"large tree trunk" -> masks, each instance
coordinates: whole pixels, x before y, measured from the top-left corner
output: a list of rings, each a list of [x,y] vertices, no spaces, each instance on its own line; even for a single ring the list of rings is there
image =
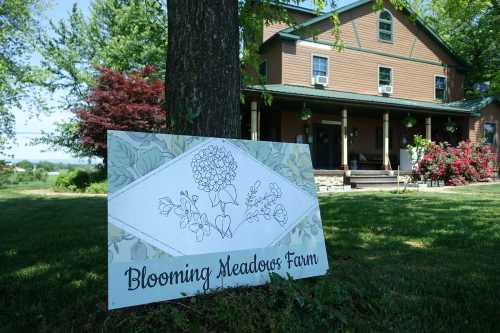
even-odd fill
[[[169,124],[173,133],[207,136],[239,138],[241,129],[239,108],[240,88],[238,0],[168,0],[168,41],[166,87],[166,102]]]

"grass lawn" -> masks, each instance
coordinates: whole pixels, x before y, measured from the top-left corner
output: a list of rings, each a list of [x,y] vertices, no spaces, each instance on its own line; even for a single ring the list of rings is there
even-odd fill
[[[70,331],[165,332],[273,331],[278,332],[305,331],[394,332],[500,332],[500,185],[457,189],[455,193],[414,193],[400,194],[363,192],[320,197],[321,207],[331,271],[329,276],[297,281],[277,280],[266,286],[230,290],[220,293],[177,301],[106,312],[106,198],[100,197],[38,196],[23,194],[16,188],[0,189],[0,332],[66,332]]]

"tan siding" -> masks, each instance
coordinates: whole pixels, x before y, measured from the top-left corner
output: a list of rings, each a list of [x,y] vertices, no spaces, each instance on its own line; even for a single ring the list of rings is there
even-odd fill
[[[500,106],[498,103],[493,103],[489,105],[489,106],[482,110],[480,117],[469,118],[469,137],[472,142],[478,142],[484,138],[484,124],[487,122],[491,122],[496,123],[497,133],[496,139],[497,143],[497,150],[496,148],[497,158],[500,160]]]
[[[282,52],[281,48],[282,46],[279,41],[276,41],[270,45],[261,55],[261,60],[265,60],[267,63],[267,70],[268,72],[267,83],[272,84],[282,83]]]
[[[276,23],[271,23],[267,25],[264,25],[263,30],[263,38],[262,40],[263,42],[270,38],[276,33],[280,31],[289,27],[286,23],[280,22],[274,22]],[[295,23],[301,23],[308,19],[309,19],[315,16],[311,14],[289,11],[289,16],[295,20]]]
[[[340,18],[342,39],[347,46],[358,47],[370,51],[387,53],[386,56],[346,48],[340,53],[331,49],[318,48],[307,46],[289,41],[282,41],[282,58],[275,55],[276,49],[265,51],[274,54],[269,57],[270,73],[269,83],[279,83],[311,86],[311,54],[329,56],[329,89],[378,95],[378,65],[393,67],[393,77],[394,97],[428,101],[434,101],[434,75],[445,75],[448,79],[448,95],[450,101],[463,99],[464,73],[457,70],[455,62],[443,48],[403,14],[387,3],[387,8],[394,14],[394,43],[387,43],[378,41],[377,24],[377,13],[373,11],[372,2],[342,14]],[[324,20],[313,27],[318,41],[334,41],[331,31],[331,21]],[[395,56],[412,57],[416,60],[395,58]],[[436,64],[426,63],[425,61],[436,62]]]
[[[433,40],[416,24],[412,22],[400,11],[394,9],[390,3],[386,0],[386,8],[390,11],[393,16],[393,43],[379,41],[378,35],[378,12],[373,11],[373,3],[369,3],[347,12],[340,15],[340,24],[341,35],[345,44],[351,46],[359,46],[356,39],[353,29],[352,20],[354,20],[361,47],[386,53],[408,57],[412,56],[419,59],[444,63],[451,65],[456,65],[453,60],[441,47],[438,43]],[[335,38],[331,33],[331,24],[329,20],[325,20],[312,26],[311,32],[317,32],[317,40],[323,40],[334,42]]]
[[[463,73],[459,71],[455,68],[448,68],[447,74],[448,78],[448,92],[450,101],[459,100],[464,99],[464,83],[465,77]]]
[[[347,45],[359,47],[353,25],[351,21],[353,13],[349,12],[345,14],[340,16],[340,32],[341,40]],[[335,42],[335,37],[332,33],[331,29],[332,25],[331,20],[327,19],[320,22],[316,24],[311,26],[311,28],[306,31],[306,38],[308,34],[314,34],[309,37],[314,37],[314,39],[327,41],[331,42]],[[355,25],[358,30],[357,21],[355,21]]]
[[[283,42],[283,83],[296,85],[311,86],[311,58],[313,54],[327,56],[329,60],[329,84],[327,89],[361,93],[365,94],[378,95],[378,65],[391,67],[393,71],[393,82],[394,92],[392,97],[427,101],[434,101],[434,75],[446,75],[446,69],[441,66],[387,57],[379,55],[347,49],[340,52],[332,49],[327,50],[295,44],[291,42]]]

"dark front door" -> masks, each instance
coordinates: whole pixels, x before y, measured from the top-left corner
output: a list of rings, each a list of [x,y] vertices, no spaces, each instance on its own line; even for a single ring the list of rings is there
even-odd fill
[[[322,124],[320,125],[315,125],[313,129],[314,141],[314,169],[340,169],[340,125],[328,125]]]

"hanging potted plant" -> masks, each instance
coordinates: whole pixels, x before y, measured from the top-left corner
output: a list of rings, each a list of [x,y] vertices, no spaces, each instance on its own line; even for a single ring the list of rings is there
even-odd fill
[[[306,107],[305,103],[304,102],[302,110],[299,113],[299,118],[304,121],[306,121],[310,119],[312,115],[312,113],[311,109]]]
[[[445,125],[445,129],[450,133],[454,133],[456,131],[457,127],[456,123],[455,123],[450,119],[452,118],[448,118],[448,120],[446,124]]]
[[[403,119],[403,123],[406,128],[410,128],[414,127],[417,121],[416,119],[409,114],[408,115],[408,116]]]

